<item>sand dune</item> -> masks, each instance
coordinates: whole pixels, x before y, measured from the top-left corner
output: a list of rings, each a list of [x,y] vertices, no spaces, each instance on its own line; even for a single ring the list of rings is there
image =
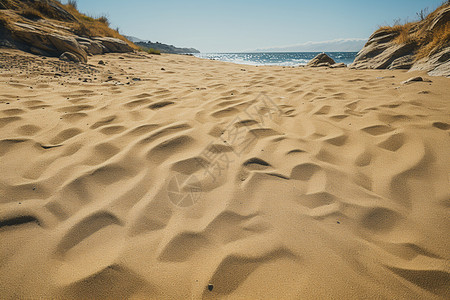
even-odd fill
[[[446,299],[450,293],[449,234],[450,106],[448,78],[432,77],[432,82],[400,83],[412,76],[425,74],[393,71],[267,67],[244,66],[175,55],[149,56],[134,54],[113,54],[89,58],[92,65],[83,67],[2,50],[0,78],[0,298],[51,298],[260,299],[350,299]],[[107,65],[96,65],[101,58]]]

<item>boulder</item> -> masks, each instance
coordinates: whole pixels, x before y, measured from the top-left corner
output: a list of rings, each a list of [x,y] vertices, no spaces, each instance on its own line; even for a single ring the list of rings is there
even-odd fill
[[[306,66],[309,67],[315,67],[326,66],[330,66],[335,64],[335,61],[326,54],[325,53],[321,53],[316,56],[310,61],[308,63]]]

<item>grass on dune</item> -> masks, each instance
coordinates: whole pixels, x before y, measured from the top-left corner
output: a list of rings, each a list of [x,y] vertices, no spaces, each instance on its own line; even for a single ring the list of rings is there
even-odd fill
[[[139,49],[136,45],[124,37],[116,30],[110,28],[110,22],[106,16],[93,17],[82,13],[78,11],[76,0],[69,0],[67,4],[63,4],[58,1],[52,1],[51,3],[44,1],[18,0],[2,0],[0,3],[0,8],[9,9],[17,11],[19,15],[31,20],[48,19],[52,19],[66,23],[65,26],[70,27],[75,34],[87,37],[113,37],[124,41],[134,49]],[[75,19],[60,12],[54,7],[56,6],[62,8],[71,14]]]
[[[444,22],[431,30],[429,30],[435,17],[436,17],[440,10],[450,6],[450,2],[447,1],[429,15],[424,14],[424,10],[417,14],[421,19],[420,21],[404,23],[405,24],[396,24],[392,26],[383,26],[378,29],[378,31],[385,31],[398,34],[397,35],[394,40],[395,43],[402,44],[408,44],[413,43],[417,45],[418,49],[416,59],[420,59],[436,53],[444,47],[450,45],[450,22]]]

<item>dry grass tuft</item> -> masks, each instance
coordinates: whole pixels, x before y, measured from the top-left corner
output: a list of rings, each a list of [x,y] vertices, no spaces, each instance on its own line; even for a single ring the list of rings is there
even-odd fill
[[[450,45],[450,24],[448,23],[436,30],[432,33],[428,43],[427,43],[420,48],[417,54],[417,59],[420,59],[426,57],[435,53],[442,49],[444,47]]]
[[[78,21],[78,23],[74,23],[71,27],[76,34],[87,37],[92,37],[101,36],[117,38],[122,40],[126,42],[134,49],[139,49],[135,44],[131,42],[121,35],[115,30],[109,27],[110,23],[106,16],[102,16],[98,18],[94,18],[81,13],[71,4],[67,4],[63,7],[74,16]]]
[[[77,1],[75,0],[68,0],[68,1],[67,5],[73,7],[74,9],[78,9]]]
[[[102,16],[96,19],[98,20],[98,21],[107,25],[108,26],[110,26],[110,23],[107,17],[106,16]]]
[[[25,9],[19,14],[22,16],[28,19],[33,20],[37,20],[42,19],[44,18],[42,14],[37,10],[33,8],[30,7]]]

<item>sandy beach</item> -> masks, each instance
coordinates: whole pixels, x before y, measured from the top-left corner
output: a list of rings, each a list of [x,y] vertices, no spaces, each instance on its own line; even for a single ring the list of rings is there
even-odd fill
[[[449,297],[450,271],[449,235],[450,109],[449,78],[429,76],[424,72],[240,65],[181,55],[132,53],[99,55],[89,58],[89,64],[76,64],[2,48],[0,55],[0,272],[0,299],[26,298],[193,299],[442,299]],[[426,81],[401,84],[405,80],[419,75]]]

